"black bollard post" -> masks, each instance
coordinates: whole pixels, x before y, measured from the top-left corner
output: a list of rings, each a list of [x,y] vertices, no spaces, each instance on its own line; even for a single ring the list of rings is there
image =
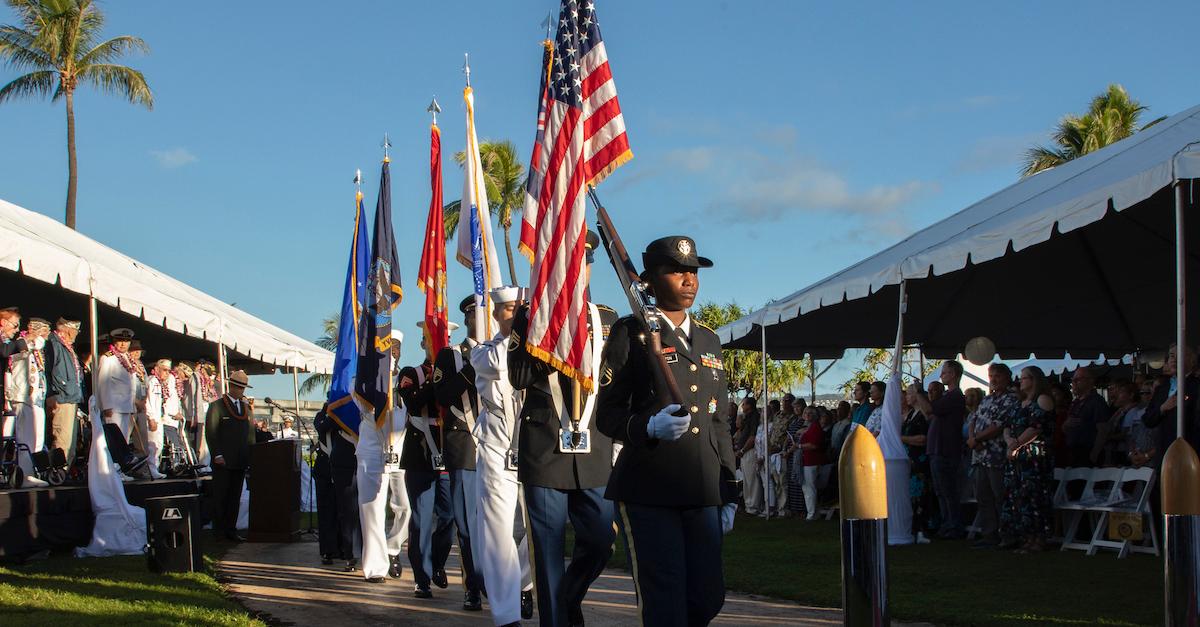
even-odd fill
[[[879,444],[867,429],[855,426],[844,444],[839,461],[839,479],[842,557],[842,600],[844,625],[882,627],[890,624],[888,605],[888,581],[886,560],[887,509],[885,464]]]
[[[1165,518],[1164,555],[1165,624],[1169,627],[1196,627],[1200,621],[1200,533],[1200,459],[1185,439],[1179,437],[1170,446],[1164,457],[1161,472],[1161,488],[1163,512]]]

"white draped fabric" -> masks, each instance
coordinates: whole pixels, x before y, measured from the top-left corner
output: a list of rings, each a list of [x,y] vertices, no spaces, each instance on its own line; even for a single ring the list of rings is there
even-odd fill
[[[104,557],[118,555],[141,555],[147,539],[145,513],[143,508],[132,506],[127,501],[122,482],[110,457],[101,419],[93,401],[90,405],[89,412],[93,435],[88,468],[89,494],[95,519],[91,542],[86,547],[76,548],[75,553],[77,557]]]

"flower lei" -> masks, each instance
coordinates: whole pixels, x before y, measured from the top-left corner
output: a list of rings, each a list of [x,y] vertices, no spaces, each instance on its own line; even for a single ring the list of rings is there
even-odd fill
[[[29,339],[27,331],[21,331],[18,335],[21,339],[25,340],[27,349],[25,352],[17,353],[10,356],[8,360],[8,370],[11,371],[16,360],[24,357],[26,353],[32,354],[34,358],[33,370],[36,372],[41,372],[45,370],[44,361],[44,353],[34,347],[33,339]]]
[[[225,395],[222,400],[227,410],[230,414],[233,417],[240,420],[247,420],[249,412],[249,403],[243,399],[242,404],[243,413],[239,414],[236,412],[229,396]]]
[[[168,391],[170,388],[169,382],[171,374],[168,370],[165,376],[159,374],[156,368],[153,376],[159,381],[159,383],[164,402],[168,395]]]
[[[55,334],[59,338],[60,342],[71,356],[76,371],[77,377],[81,382],[83,378],[83,373],[81,365],[71,342],[67,341],[60,331],[56,331]]]
[[[115,345],[110,345],[106,354],[114,356],[125,371],[134,375],[138,374],[138,369],[133,359],[129,356],[128,352],[120,351],[117,349]]]
[[[217,392],[216,383],[215,370],[212,366],[205,364],[195,369],[201,384],[201,392],[203,400],[210,403],[218,399],[219,395]]]

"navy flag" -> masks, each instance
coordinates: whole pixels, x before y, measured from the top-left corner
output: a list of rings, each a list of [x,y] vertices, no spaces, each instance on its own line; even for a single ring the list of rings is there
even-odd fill
[[[356,437],[361,413],[353,402],[352,395],[359,357],[359,339],[360,322],[365,305],[367,281],[370,258],[367,240],[367,230],[361,192],[356,192],[356,212],[351,250],[348,264],[337,338],[338,342],[336,350],[331,384],[328,393],[328,415],[346,432]]]
[[[371,250],[373,254],[368,276],[366,307],[360,322],[360,344],[357,370],[354,388],[354,395],[364,420],[372,419],[378,428],[393,407],[392,371],[394,366],[391,347],[392,312],[402,299],[399,265],[391,214],[389,159],[385,157],[383,162]]]

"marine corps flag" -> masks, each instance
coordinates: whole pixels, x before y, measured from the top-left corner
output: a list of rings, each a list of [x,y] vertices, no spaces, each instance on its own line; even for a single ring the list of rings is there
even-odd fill
[[[586,222],[586,185],[595,185],[632,156],[593,2],[563,1],[543,98],[544,112],[539,113],[539,143],[530,166],[531,178],[540,171],[541,179],[535,191],[536,205],[525,204],[521,244],[533,250],[529,323],[526,342],[528,352],[575,379],[590,392],[594,387],[588,345],[585,260]],[[533,232],[533,242],[526,241],[525,231]]]
[[[392,312],[402,298],[399,267],[391,216],[389,159],[384,157],[376,209],[372,248],[373,255],[368,276],[366,304],[359,326],[359,347],[357,371],[354,388],[354,397],[363,417],[371,417],[379,427],[392,408],[392,396],[391,373],[393,366],[391,351],[391,334]]]
[[[440,131],[434,123],[431,127],[431,199],[418,279],[419,288],[425,293],[424,332],[426,343],[431,350],[431,354],[436,355],[449,344],[449,332],[446,305],[446,277],[445,234],[443,220]]]
[[[370,257],[361,191],[356,193],[356,210],[353,235],[340,316],[332,378],[327,398],[329,416],[348,434],[357,434],[360,417],[359,409],[351,399],[358,365],[359,340],[359,322],[365,306],[368,266]]]
[[[495,334],[488,294],[492,288],[501,286],[502,282],[490,222],[490,213],[486,191],[486,187],[474,121],[473,92],[469,85],[464,91],[464,99],[466,107],[467,139],[464,183],[457,237],[457,258],[464,265],[472,270],[475,301],[475,339],[479,341],[489,341]]]

